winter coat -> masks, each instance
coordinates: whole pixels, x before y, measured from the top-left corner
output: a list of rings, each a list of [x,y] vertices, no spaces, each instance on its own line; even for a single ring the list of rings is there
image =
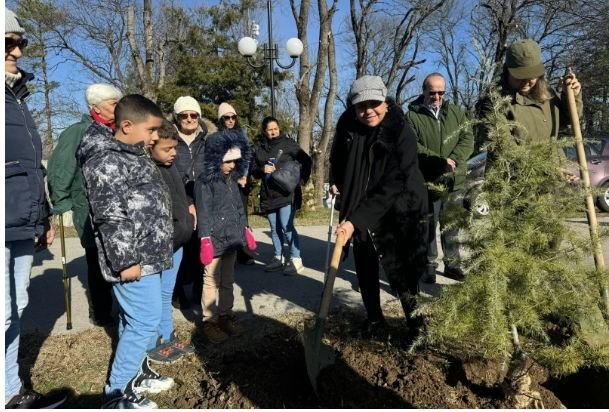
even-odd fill
[[[337,186],[341,198],[339,221],[348,220],[355,226],[355,238],[372,240],[377,254],[392,285],[403,284],[404,274],[423,270],[426,260],[426,252],[428,197],[423,177],[418,165],[416,142],[416,136],[404,118],[403,112],[394,104],[390,104],[388,111],[380,125],[372,129],[357,121],[353,106],[346,110],[340,118],[337,125],[330,157],[331,169],[330,184]],[[370,165],[366,173],[361,172],[366,163]],[[359,182],[357,176],[365,176],[365,182]],[[372,143],[366,152],[366,142]]]
[[[522,127],[513,128],[512,135],[521,141],[540,142],[546,141],[551,138],[557,138],[560,130],[570,124],[570,115],[566,93],[558,94],[554,89],[550,88],[551,98],[542,103],[540,103],[509,89],[504,82],[497,87],[500,95],[509,99],[503,111],[505,118],[509,121],[517,121]],[[486,95],[476,105],[480,120],[484,118],[492,109],[490,98]],[[487,129],[482,125],[477,128],[476,144],[478,148],[487,141]],[[582,92],[576,98],[577,111],[581,115],[583,108]]]
[[[301,166],[301,180],[306,183],[310,177],[312,161],[308,154],[293,140],[282,133],[277,139],[269,139],[265,137],[260,137],[261,144],[255,150],[255,158],[252,170],[252,175],[256,178],[262,179],[260,193],[260,208],[263,213],[268,213],[293,203],[295,204],[296,209],[300,208],[302,203],[302,194],[300,185],[298,185],[293,193],[287,193],[278,187],[275,183],[272,178],[265,179],[264,167],[270,158],[276,158],[279,150],[282,150],[282,154],[276,166],[281,167],[281,163],[288,160],[297,161]]]
[[[116,282],[120,280],[120,271],[136,264],[141,264],[141,276],[157,273],[172,267],[172,242],[173,232],[170,194],[158,168],[151,159],[143,143],[132,145],[122,143],[113,136],[111,129],[98,123],[93,123],[86,131],[76,156],[82,169],[87,194],[90,204],[96,242],[102,274],[107,281]]]
[[[192,203],[192,199],[188,199],[183,183],[183,181],[177,169],[175,164],[168,166],[157,164],[161,173],[162,177],[170,192],[171,203],[172,207],[173,231],[173,250],[174,252],[188,242],[192,236],[194,224],[194,218],[189,211],[189,207]]]
[[[94,121],[89,114],[83,114],[82,119],[64,130],[60,135],[56,146],[48,163],[48,183],[49,193],[55,214],[60,215],[72,209],[74,225],[81,241],[81,245],[85,248],[95,247],[95,241],[89,214],[89,203],[86,196],[82,172],[76,158],[76,153],[85,132]]]
[[[214,249],[214,257],[222,256],[227,251],[239,249],[245,245],[245,229],[247,225],[247,219],[243,206],[237,182],[245,168],[245,164],[250,160],[247,156],[247,148],[237,132],[226,130],[209,135],[203,163],[203,171],[195,184],[198,233],[199,238],[211,237]],[[237,161],[235,170],[226,178],[221,170],[224,156],[229,149],[236,146],[240,148],[243,157]]]
[[[417,138],[417,147],[419,155],[419,164],[426,181],[437,182],[441,179],[446,183],[446,177],[450,182],[449,189],[456,190],[461,189],[464,183],[467,169],[467,161],[473,152],[474,144],[474,138],[471,126],[463,109],[456,105],[444,102],[440,108],[437,120],[424,103],[424,96],[420,97],[409,105],[409,111],[406,115],[406,119],[414,131]],[[454,173],[446,173],[447,159],[455,160],[457,167]]]
[[[45,192],[45,176],[46,172],[42,163],[42,143],[33,119],[24,100],[30,95],[26,83],[34,78],[32,74],[21,71],[22,76],[12,88],[5,84],[5,225],[5,242],[33,239],[42,235],[45,230],[51,210]]]
[[[202,168],[205,140],[208,130],[204,123],[200,122],[201,130],[193,141],[190,146],[180,137],[176,149],[176,156],[174,161],[178,171],[184,182],[187,195],[194,200],[194,181],[201,172]]]

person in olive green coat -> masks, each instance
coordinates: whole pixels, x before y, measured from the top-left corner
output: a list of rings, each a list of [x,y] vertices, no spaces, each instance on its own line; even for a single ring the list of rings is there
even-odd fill
[[[520,123],[520,127],[515,127],[512,131],[512,136],[521,144],[531,143],[535,141],[546,141],[557,138],[560,130],[570,124],[570,116],[565,86],[568,81],[574,93],[577,110],[580,116],[583,111],[583,102],[581,90],[581,85],[572,71],[568,69],[564,77],[561,77],[562,93],[558,94],[548,83],[545,77],[540,45],[530,39],[514,41],[507,50],[502,74],[498,84],[497,89],[501,96],[510,98],[504,113],[506,119]],[[492,108],[489,96],[483,96],[477,104],[478,117],[482,120]],[[477,130],[476,139],[476,148],[480,149],[487,140],[487,131],[482,124]]]
[[[85,132],[92,123],[97,122],[112,127],[114,126],[114,109],[122,94],[117,88],[108,84],[93,84],[87,88],[85,95],[90,112],[82,116],[81,120],[65,129],[58,138],[58,142],[48,163],[48,182],[50,197],[55,215],[61,215],[69,211],[73,211],[73,221],[86,255],[88,270],[88,289],[90,300],[90,318],[93,323],[101,326],[113,323],[112,312],[112,285],[104,280],[100,270],[96,246],[93,234],[93,230],[89,215],[89,203],[86,196],[83,177],[75,155]]]
[[[405,118],[414,130],[418,141],[419,164],[428,185],[430,215],[433,214],[430,225],[427,272],[423,280],[430,283],[435,283],[435,274],[438,263],[436,262],[438,255],[436,240],[436,226],[441,223],[441,242],[444,255],[444,275],[454,278],[462,278],[463,274],[459,267],[455,248],[447,246],[457,234],[455,230],[443,230],[442,218],[448,193],[461,190],[464,184],[467,167],[467,160],[473,152],[474,138],[471,125],[463,109],[457,105],[445,101],[446,85],[444,77],[439,73],[430,73],[423,81],[423,94],[409,105],[409,111]]]

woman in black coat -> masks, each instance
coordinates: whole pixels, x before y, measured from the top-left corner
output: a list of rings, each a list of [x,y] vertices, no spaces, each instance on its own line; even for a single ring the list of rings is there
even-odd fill
[[[260,192],[260,210],[267,215],[271,228],[271,236],[275,255],[273,260],[265,266],[266,271],[284,270],[284,274],[289,275],[300,273],[303,268],[302,260],[300,255],[299,238],[293,223],[295,212],[300,206],[302,198],[300,185],[296,185],[295,191],[287,192],[281,189],[272,178],[272,173],[288,161],[297,161],[301,166],[300,175],[301,183],[306,183],[310,175],[311,169],[311,159],[308,154],[301,149],[296,142],[285,135],[280,130],[278,120],[272,117],[266,117],[262,123],[262,143],[256,148],[252,175],[262,180]],[[288,240],[290,255],[283,259],[283,246],[284,236]]]
[[[363,301],[368,317],[365,329],[367,333],[380,337],[388,335],[380,304],[379,270],[378,261],[382,264],[392,289],[398,294],[408,321],[409,329],[415,333],[417,325],[411,314],[415,307],[415,297],[418,292],[418,283],[425,270],[427,241],[427,193],[422,175],[418,167],[416,138],[410,126],[405,122],[402,110],[392,102],[386,100],[387,89],[379,76],[363,76],[354,82],[349,93],[350,107],[343,113],[338,122],[331,153],[331,191],[335,194],[340,194],[340,223],[337,230],[343,232],[347,240],[352,240],[355,265]]]

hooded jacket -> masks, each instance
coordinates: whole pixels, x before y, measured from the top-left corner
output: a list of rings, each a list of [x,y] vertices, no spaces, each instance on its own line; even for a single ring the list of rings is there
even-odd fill
[[[263,136],[260,137],[261,144],[255,150],[255,158],[252,170],[252,175],[256,178],[262,179],[260,191],[260,208],[263,213],[268,213],[290,204],[295,203],[296,209],[300,208],[302,201],[302,194],[300,185],[291,193],[287,193],[278,187],[274,182],[272,178],[265,179],[264,168],[270,158],[276,158],[281,149],[282,154],[277,164],[279,168],[283,161],[290,160],[299,162],[301,166],[300,175],[302,181],[306,183],[310,175],[312,162],[310,156],[292,139],[281,133],[280,136],[274,139],[269,139]]]
[[[74,223],[83,247],[96,247],[89,215],[89,203],[86,196],[83,177],[76,158],[76,153],[85,132],[94,121],[89,114],[83,114],[82,119],[64,130],[59,137],[58,142],[48,163],[48,181],[49,193],[55,214],[60,215],[72,209]]]
[[[207,141],[203,163],[203,170],[195,184],[195,188],[198,234],[199,238],[211,237],[214,249],[214,257],[222,256],[227,251],[239,249],[245,245],[245,229],[248,225],[240,194],[237,180],[246,173],[245,165],[250,161],[248,147],[240,137],[237,131],[225,130],[210,135]],[[242,158],[237,160],[235,168],[227,178],[221,171],[223,158],[227,151],[235,146],[241,150]]]
[[[91,208],[92,219],[102,274],[107,281],[114,282],[120,281],[120,271],[136,264],[141,264],[141,276],[157,273],[172,266],[172,239],[173,233],[170,194],[158,168],[151,159],[143,143],[131,145],[120,142],[113,135],[111,129],[98,123],[93,123],[86,131],[77,153],[84,177],[86,190]]]
[[[12,88],[5,84],[5,242],[33,239],[43,234],[51,211],[45,192],[45,185],[44,181],[46,172],[42,164],[42,143],[33,119],[24,100],[30,95],[26,83],[34,78],[32,74],[21,71],[22,76]]]
[[[446,177],[452,181],[452,190],[457,190],[463,187],[467,169],[467,161],[473,152],[474,144],[474,138],[471,126],[463,109],[456,105],[445,102],[441,105],[437,120],[424,103],[424,95],[419,98],[409,105],[409,111],[406,115],[406,119],[414,131],[417,138],[417,147],[419,155],[419,163],[426,181],[435,182]],[[457,167],[454,173],[446,173],[447,159],[455,160]]]
[[[356,230],[355,237],[362,240],[370,236],[390,282],[404,282],[405,274],[422,270],[426,261],[426,239],[428,228],[426,220],[428,199],[423,177],[418,166],[416,138],[410,126],[405,122],[403,112],[394,104],[389,104],[388,111],[380,125],[370,128],[356,120],[353,105],[345,111],[338,122],[330,156],[331,170],[330,183],[337,186],[341,196],[339,221],[350,220]],[[410,281],[416,282],[418,278]]]

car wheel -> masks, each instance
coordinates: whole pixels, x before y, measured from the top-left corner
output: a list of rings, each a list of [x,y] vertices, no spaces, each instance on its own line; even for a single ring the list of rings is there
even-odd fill
[[[609,212],[609,182],[605,182],[601,187],[601,192],[597,200],[597,203],[600,209],[605,212]]]
[[[473,199],[472,206],[472,210],[476,216],[481,217],[487,216],[490,212],[490,207],[487,200],[483,194],[479,194]]]

